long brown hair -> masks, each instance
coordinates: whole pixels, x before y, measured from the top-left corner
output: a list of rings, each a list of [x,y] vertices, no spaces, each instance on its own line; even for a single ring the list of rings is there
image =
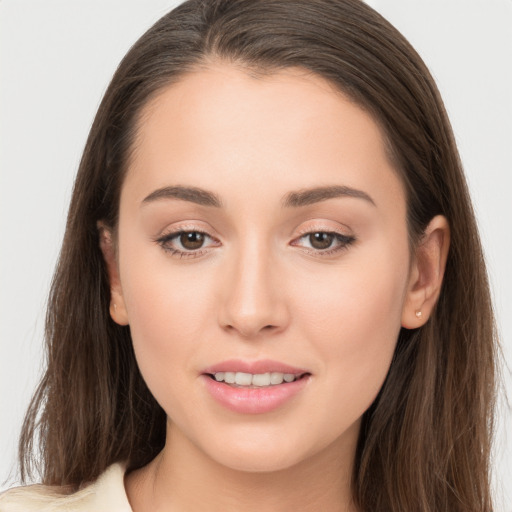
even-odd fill
[[[37,468],[45,484],[78,486],[97,477],[110,463],[126,461],[130,470],[148,464],[164,446],[166,415],[148,390],[138,370],[128,328],[115,324],[109,317],[109,284],[99,244],[97,225],[99,219],[116,230],[120,192],[135,137],[138,116],[151,97],[191,70],[219,59],[254,73],[271,73],[283,68],[301,67],[327,79],[368,112],[381,127],[407,194],[409,231],[412,248],[434,215],[445,215],[451,227],[451,244],[443,287],[435,312],[421,329],[401,331],[387,379],[377,399],[364,415],[353,473],[353,494],[362,511],[490,512],[489,458],[495,388],[495,329],[486,272],[474,216],[452,131],[440,95],[426,66],[404,37],[376,12],[359,0],[188,0],[158,21],[129,51],[116,72],[96,115],[82,158],[74,188],[63,245],[51,289],[46,323],[47,369],[28,410],[20,442],[20,466],[23,480]],[[33,456],[37,445],[40,457]]]

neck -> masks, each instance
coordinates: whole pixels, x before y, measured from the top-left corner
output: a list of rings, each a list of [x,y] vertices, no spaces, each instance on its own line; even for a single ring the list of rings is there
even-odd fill
[[[346,439],[336,441],[319,452],[291,467],[269,472],[256,472],[242,471],[219,464],[187,439],[176,427],[169,424],[165,448],[150,464],[127,475],[125,483],[128,496],[134,512],[158,511],[165,512],[193,512],[198,511],[227,512],[243,510],[247,512],[279,512],[293,510],[304,512],[356,512],[351,497],[351,478],[356,442],[347,443]],[[357,429],[354,427],[353,441],[357,440]]]

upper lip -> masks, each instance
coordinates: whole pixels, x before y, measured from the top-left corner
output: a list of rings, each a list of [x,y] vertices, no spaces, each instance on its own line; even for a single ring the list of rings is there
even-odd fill
[[[309,372],[305,369],[292,366],[278,361],[268,360],[246,361],[234,359],[230,359],[213,365],[206,368],[202,373],[209,374],[214,374],[220,372],[241,372],[253,374],[260,374],[276,372],[287,374],[301,375]]]

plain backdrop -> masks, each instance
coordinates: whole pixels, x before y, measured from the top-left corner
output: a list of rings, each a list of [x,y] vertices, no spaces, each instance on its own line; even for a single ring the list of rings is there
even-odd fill
[[[0,416],[0,490],[15,483],[16,445],[23,415],[42,369],[42,335],[45,301],[63,233],[66,212],[74,177],[90,125],[103,93],[119,61],[136,39],[154,22],[178,2],[170,0],[0,0]],[[374,0],[368,2],[393,23],[412,43],[426,62],[437,81],[450,115],[471,188],[487,258],[504,352],[509,367],[503,366],[504,386],[512,397],[512,206],[512,0]],[[512,424],[510,404],[503,391],[500,395],[499,421],[493,463],[498,500],[496,512],[512,512]]]

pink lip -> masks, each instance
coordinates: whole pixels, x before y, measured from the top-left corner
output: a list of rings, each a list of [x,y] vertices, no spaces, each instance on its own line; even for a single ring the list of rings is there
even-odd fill
[[[203,373],[208,374],[213,374],[219,372],[242,372],[254,374],[261,374],[269,372],[277,372],[298,375],[309,373],[306,369],[294,367],[283,363],[271,360],[261,360],[250,362],[239,360],[227,360],[204,369]]]
[[[311,375],[305,370],[274,361],[266,360],[251,362],[245,362],[237,360],[229,360],[206,368],[201,377],[208,392],[221,405],[234,412],[241,414],[258,414],[270,412],[282,406],[302,391],[308,383]],[[234,387],[223,382],[219,382],[211,377],[215,372],[243,372],[257,374],[272,372],[288,373],[296,375],[306,375],[290,383],[283,382],[282,384],[258,388]]]

